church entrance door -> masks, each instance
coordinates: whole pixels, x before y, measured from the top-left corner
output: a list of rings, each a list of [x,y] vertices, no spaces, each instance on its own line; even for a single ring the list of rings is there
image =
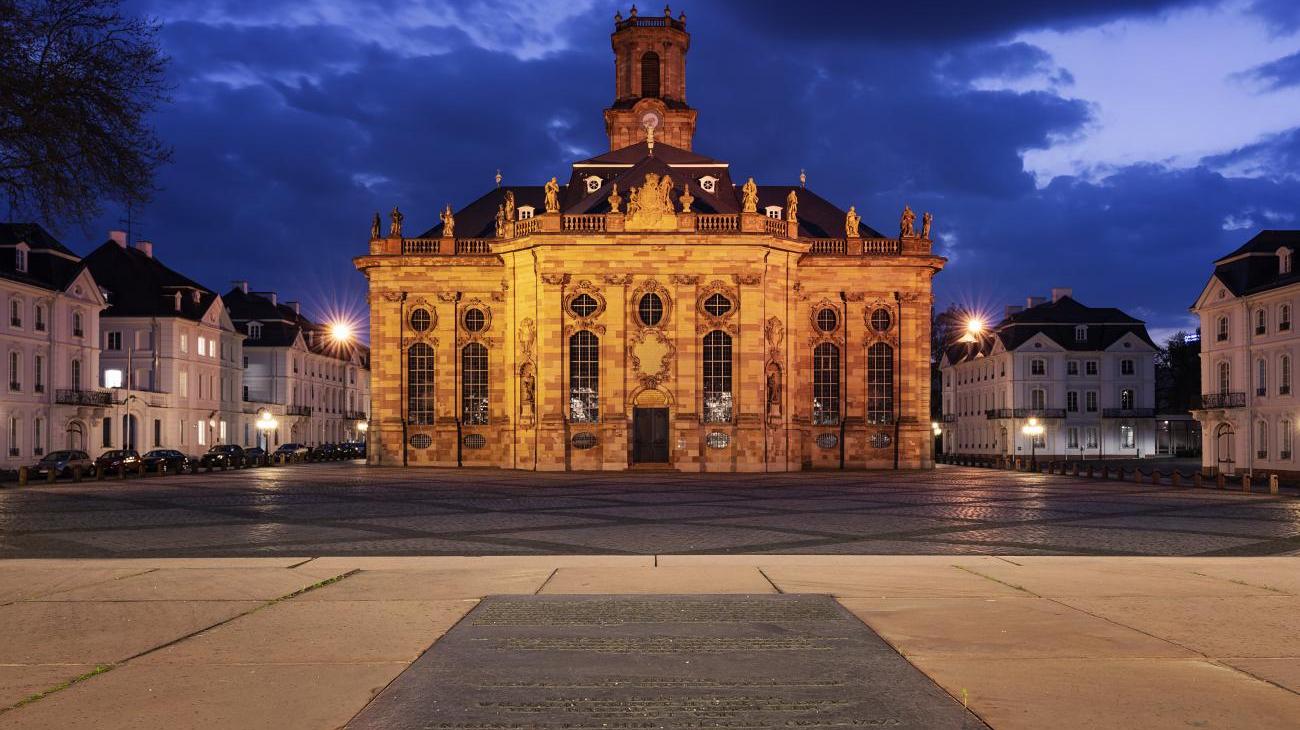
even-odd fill
[[[668,441],[669,435],[668,408],[647,408],[635,407],[633,417],[633,463],[668,463],[669,459]]]

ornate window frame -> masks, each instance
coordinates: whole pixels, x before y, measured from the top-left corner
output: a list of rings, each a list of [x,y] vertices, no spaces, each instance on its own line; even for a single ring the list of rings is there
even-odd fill
[[[644,281],[632,291],[630,301],[629,314],[631,318],[631,322],[638,327],[647,329],[652,328],[658,329],[666,327],[671,320],[674,306],[674,300],[669,290],[656,279],[651,278]],[[639,311],[641,299],[647,294],[653,294],[658,296],[663,306],[663,311],[658,324],[650,325],[641,320]]]
[[[712,330],[722,330],[735,337],[739,332],[737,315],[740,305],[739,293],[736,287],[720,280],[715,280],[699,287],[696,294],[696,309],[699,320],[697,327],[697,334],[703,335]],[[706,310],[705,303],[715,294],[725,296],[731,304],[730,310],[720,315],[715,315]]]

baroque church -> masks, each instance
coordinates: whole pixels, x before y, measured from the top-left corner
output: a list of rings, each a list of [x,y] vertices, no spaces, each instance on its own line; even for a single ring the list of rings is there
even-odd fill
[[[372,354],[372,403],[369,462],[380,465],[497,467],[552,471],[654,468],[696,472],[928,468],[934,463],[929,419],[932,280],[945,261],[931,252],[931,217],[904,208],[896,238],[862,224],[853,206],[844,209],[805,188],[803,181],[773,186],[733,174],[730,164],[693,151],[697,112],[686,100],[686,57],[690,43],[684,15],[639,16],[634,8],[630,16],[614,18],[615,100],[604,112],[610,151],[572,164],[566,181],[524,186],[499,185],[460,210],[443,209],[438,225],[415,238],[403,235],[403,214],[394,208],[385,231],[374,218],[368,254],[354,260],[368,279]]]

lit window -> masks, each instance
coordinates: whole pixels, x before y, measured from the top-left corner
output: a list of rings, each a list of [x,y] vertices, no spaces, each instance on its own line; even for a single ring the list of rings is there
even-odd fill
[[[768,218],[779,220],[783,219],[783,207],[776,205],[765,207],[765,213]]]
[[[416,343],[409,348],[407,366],[408,388],[408,422],[415,424],[431,424],[434,420],[434,376],[435,354],[433,348],[425,343]]]
[[[474,425],[486,424],[488,420],[488,350],[482,343],[470,343],[462,349],[462,417],[464,423]]]
[[[816,425],[838,424],[840,415],[840,352],[836,345],[829,343],[820,343],[813,351],[813,404],[812,422]]]
[[[587,330],[580,330],[569,337],[570,377],[570,421],[577,423],[594,423],[599,421],[599,340],[595,334]]]
[[[123,387],[123,371],[119,369],[106,369],[104,372],[104,387],[109,388],[119,388]]]
[[[732,380],[732,337],[723,331],[713,330],[703,338],[703,400],[704,417],[705,423],[731,422],[733,409]]]
[[[586,192],[590,194],[597,191],[603,186],[603,181],[601,177],[596,175],[592,175],[584,178]]]
[[[889,344],[877,342],[870,346],[867,353],[867,422],[877,424],[893,422],[894,400],[893,390],[894,358],[893,348]]]

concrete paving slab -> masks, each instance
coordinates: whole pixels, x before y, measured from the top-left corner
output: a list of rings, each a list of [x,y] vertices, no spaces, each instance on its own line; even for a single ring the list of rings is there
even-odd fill
[[[4,708],[87,673],[95,669],[95,665],[77,664],[22,665],[4,664],[0,666],[0,708]],[[0,725],[3,725],[3,716],[0,714]]]
[[[310,556],[296,557],[269,557],[265,558],[247,557],[191,557],[169,558],[165,557],[147,558],[71,558],[64,559],[44,558],[8,558],[3,561],[6,568],[31,568],[43,570],[92,569],[121,569],[136,572],[157,568],[195,568],[208,569],[217,568],[276,567],[288,568],[311,560]]]
[[[1300,695],[1300,657],[1242,658],[1234,658],[1219,659],[1222,662],[1261,679],[1278,685]]]
[[[1084,560],[1064,558],[1040,558],[1017,560],[1020,565],[1004,561],[968,567],[979,574],[1045,597],[1108,597],[1158,595],[1169,597],[1278,595],[1263,588],[1235,583],[1220,578],[1198,575],[1175,564],[1154,564],[1121,560],[1102,562],[1096,559]],[[959,558],[954,563],[962,564]]]
[[[1300,596],[1300,561],[1292,558],[1270,558],[1245,563],[1219,562],[1190,568],[1193,572],[1282,592],[1292,595]]]
[[[661,567],[716,565],[739,566],[751,566],[763,568],[776,567],[801,566],[833,568],[838,567],[887,566],[920,566],[925,567],[950,566],[958,562],[948,555],[873,555],[869,556],[844,554],[721,554],[717,555],[659,555],[655,563]],[[972,566],[999,559],[991,557],[961,557],[960,564]]]
[[[771,583],[754,567],[702,566],[696,567],[619,568],[559,568],[540,592],[547,594],[672,594],[731,593],[752,594],[776,592]]]
[[[16,567],[7,565],[0,567],[0,603],[34,598],[135,575],[150,569],[144,566],[138,569],[122,568],[68,568]]]
[[[572,567],[576,566],[649,567],[655,564],[655,556],[589,555],[540,555],[536,556],[485,555],[481,556],[394,556],[390,557],[344,556],[322,556],[306,564],[324,569],[345,572],[349,570],[423,570],[446,569],[514,569]]]
[[[1170,643],[1086,614],[1051,600],[1031,597],[1002,597],[996,598],[865,599],[861,598],[841,599],[841,603],[907,657],[916,655],[1009,658],[1119,658],[1130,657],[1197,658],[1195,653]]]
[[[413,660],[475,605],[477,601],[344,601],[304,602],[289,600],[253,613],[137,660],[149,664],[262,664],[408,662]]]
[[[138,601],[177,600],[183,601],[256,600],[268,601],[290,594],[340,574],[310,566],[297,569],[266,567],[213,568],[162,568],[137,575],[44,596],[41,600],[54,601]]]
[[[298,665],[149,665],[132,663],[0,716],[0,724],[9,730],[154,730],[160,728],[184,728],[188,730],[315,730],[341,727],[377,693],[405,668],[405,663]]]
[[[1242,597],[1164,597],[1072,598],[1066,601],[1069,605],[1116,622],[1156,635],[1212,657],[1296,657],[1300,661],[1300,597],[1274,595]]]
[[[492,594],[531,594],[536,592],[554,572],[553,567],[501,568],[422,570],[365,570],[350,576],[345,580],[305,594],[296,600],[307,601],[401,601],[412,600],[423,601],[475,599]]]
[[[22,602],[0,607],[0,626],[12,627],[0,632],[0,664],[96,664],[117,662],[229,619],[264,604],[260,602],[217,601],[152,601],[148,602]]]
[[[1294,730],[1300,717],[1300,696],[1223,666],[1206,661],[1167,659],[1004,659],[916,656],[914,663],[949,692],[960,697],[965,689],[972,710],[997,730],[1032,730],[1076,728],[1140,728],[1144,730],[1185,730],[1189,728],[1225,728],[1247,730]]]
[[[766,567],[763,572],[783,593],[826,593],[841,598],[871,597],[875,598],[974,597],[1024,596],[1024,592],[957,567],[950,558],[946,564],[887,564],[868,567],[836,567],[832,568],[793,566]]]

